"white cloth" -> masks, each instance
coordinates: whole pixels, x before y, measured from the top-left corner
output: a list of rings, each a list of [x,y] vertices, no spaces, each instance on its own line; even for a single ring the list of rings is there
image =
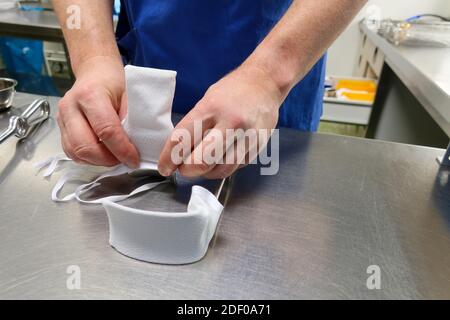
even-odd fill
[[[127,65],[125,69],[128,104],[128,113],[123,122],[123,126],[130,139],[140,152],[141,160],[141,165],[140,169],[151,169],[156,170],[160,154],[168,137],[169,137],[174,128],[171,120],[172,106],[176,82],[176,72],[172,71],[138,67]]]
[[[206,254],[209,244],[215,232],[223,207],[217,200],[215,196],[207,190],[199,186],[194,186],[188,207],[186,212],[179,213],[169,212],[159,212],[140,210],[127,207],[108,201],[104,201],[103,205],[108,214],[110,230],[110,243],[116,250],[129,257],[150,262],[166,264],[181,264],[192,263],[199,260]]]
[[[103,204],[108,215],[110,231],[110,243],[116,250],[129,257],[148,262],[168,264],[184,264],[198,261],[206,254],[209,244],[215,232],[223,207],[214,195],[206,189],[195,185],[186,212],[181,213],[161,212],[141,210],[115,204],[139,193],[150,190],[163,183],[169,183],[170,178],[160,182],[148,183],[139,187],[128,194],[111,196],[93,200],[83,200],[81,196],[101,184],[102,179],[127,173],[132,175],[135,171],[122,164],[99,175],[94,181],[78,186],[73,193],[60,197],[59,194],[65,184],[71,180],[77,180],[88,170],[86,166],[79,167],[63,174],[54,187],[52,193],[52,201],[63,202],[75,199],[84,204]],[[175,89],[176,72],[171,71],[129,66],[125,67],[128,103],[128,112],[122,124],[129,137],[140,153],[141,164],[138,170],[156,170],[159,156],[167,139],[173,130],[171,119],[171,110]],[[59,163],[71,160],[63,155],[58,155],[34,165],[39,171],[47,166],[44,176],[49,177],[58,169]]]

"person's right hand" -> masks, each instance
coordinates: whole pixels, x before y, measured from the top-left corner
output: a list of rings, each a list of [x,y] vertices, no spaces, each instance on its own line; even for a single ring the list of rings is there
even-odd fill
[[[79,163],[103,166],[113,166],[121,162],[135,169],[139,164],[139,155],[136,147],[132,144],[121,125],[121,120],[127,113],[127,101],[125,91],[125,77],[123,65],[119,59],[101,56],[88,59],[78,68],[76,73],[77,79],[74,85],[59,102],[59,111],[57,115],[57,119],[60,129],[62,146],[65,152],[70,158]]]

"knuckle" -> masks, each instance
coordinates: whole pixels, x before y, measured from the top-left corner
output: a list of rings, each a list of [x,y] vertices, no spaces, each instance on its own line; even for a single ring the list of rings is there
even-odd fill
[[[208,95],[206,95],[203,99],[203,103],[205,108],[213,109],[217,107],[218,106],[218,102],[216,97],[212,94]]]
[[[117,136],[120,132],[120,128],[118,125],[112,124],[103,124],[105,125],[101,125],[94,129],[95,132],[100,140],[107,141],[112,139]]]
[[[94,147],[91,145],[86,145],[80,145],[73,148],[72,151],[73,155],[77,158],[82,159],[90,159],[95,153]]]
[[[93,86],[88,82],[87,83],[86,81],[81,83],[76,87],[75,92],[76,96],[85,100],[88,100],[93,98],[94,94]]]
[[[215,112],[220,110],[221,108],[221,103],[220,101],[215,94],[209,94],[207,93],[198,104],[204,112]]]
[[[97,90],[94,90],[88,83],[84,83],[78,86],[74,93],[73,93],[75,98],[78,103],[79,107],[83,110],[92,105],[96,105],[98,102],[98,98],[99,98]]]
[[[247,122],[245,118],[242,115],[238,114],[234,114],[230,115],[228,120],[232,128],[246,128],[247,126]]]
[[[64,113],[67,109],[70,103],[69,102],[69,98],[67,97],[63,97],[58,103],[58,110],[59,110],[58,114],[60,113]]]

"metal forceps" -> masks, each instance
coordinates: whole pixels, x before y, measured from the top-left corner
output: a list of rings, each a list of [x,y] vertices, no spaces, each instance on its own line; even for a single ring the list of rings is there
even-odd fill
[[[49,118],[50,114],[50,107],[49,102],[45,99],[38,99],[28,106],[22,114],[18,116],[12,116],[9,121],[9,125],[7,129],[0,133],[0,144],[4,142],[7,138],[14,134],[17,138],[22,139],[28,137],[31,132],[39,125]]]

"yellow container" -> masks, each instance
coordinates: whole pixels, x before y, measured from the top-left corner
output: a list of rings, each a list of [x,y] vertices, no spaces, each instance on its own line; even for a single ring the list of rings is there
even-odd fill
[[[372,80],[358,80],[346,79],[342,79],[337,81],[336,88],[337,90],[342,89],[346,89],[354,91],[364,91],[372,93],[376,93],[377,86],[376,82]]]

